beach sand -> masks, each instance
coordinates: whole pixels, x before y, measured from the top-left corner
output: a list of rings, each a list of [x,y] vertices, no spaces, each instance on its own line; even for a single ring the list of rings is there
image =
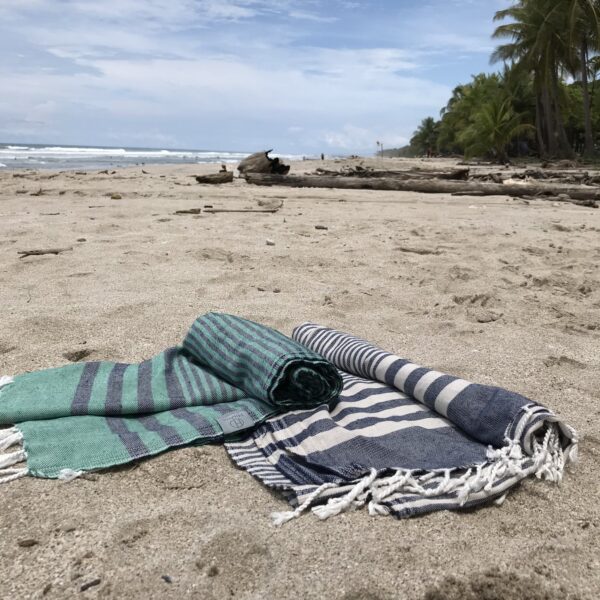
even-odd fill
[[[136,362],[179,342],[196,316],[211,310],[231,312],[290,333],[296,324],[308,320],[354,333],[421,364],[478,382],[511,388],[549,406],[581,433],[580,462],[569,469],[561,486],[528,480],[510,494],[503,506],[460,512],[441,512],[414,519],[372,518],[362,509],[322,522],[309,514],[280,528],[271,527],[269,513],[286,509],[286,503],[233,465],[221,445],[182,449],[125,468],[87,476],[68,483],[27,477],[0,487],[0,597],[221,598],[266,599],[327,598],[331,600],[436,599],[592,599],[600,597],[600,210],[550,202],[409,193],[251,187],[241,180],[218,187],[199,185],[189,176],[217,170],[213,164],[176,167],[134,167],[111,174],[0,173],[0,374],[10,375],[69,363],[65,356]],[[173,214],[178,210],[194,208],[257,208],[260,200],[284,203],[277,214]],[[19,258],[18,251],[52,247],[73,247],[62,254]],[[385,160],[386,165],[450,166],[450,162]],[[343,164],[295,162],[293,172]]]

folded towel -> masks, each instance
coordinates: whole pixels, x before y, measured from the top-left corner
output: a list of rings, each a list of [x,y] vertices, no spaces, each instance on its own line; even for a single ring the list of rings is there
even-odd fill
[[[398,517],[407,517],[435,510],[468,507],[492,500],[502,501],[508,490],[525,477],[533,475],[553,481],[561,481],[564,464],[575,458],[577,443],[576,433],[545,407],[516,393],[492,386],[479,385],[426,368],[384,351],[356,337],[312,324],[304,324],[294,330],[293,338],[328,359],[339,369],[344,381],[344,388],[334,408],[325,405],[308,410],[297,410],[270,419],[242,441],[228,443],[226,447],[233,460],[268,486],[281,491],[296,510],[274,515],[278,525],[297,516],[314,504],[313,511],[319,518],[327,518],[350,508],[367,504],[371,515],[391,513]]]
[[[198,444],[223,440],[241,431],[252,429],[269,417],[291,408],[305,407],[334,402],[343,384],[337,370],[319,355],[272,329],[232,315],[209,313],[195,321],[181,345],[167,350],[139,364],[104,362],[86,362],[0,379],[0,425],[17,424],[0,432],[0,451],[23,444],[21,448],[0,456],[0,482],[12,480],[27,474],[39,477],[69,478],[82,472],[119,465],[189,443]]]

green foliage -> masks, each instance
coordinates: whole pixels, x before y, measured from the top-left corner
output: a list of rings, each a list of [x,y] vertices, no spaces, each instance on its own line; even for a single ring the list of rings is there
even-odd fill
[[[428,117],[423,120],[418,128],[413,135],[410,141],[410,146],[417,155],[427,154],[429,150],[434,151],[437,147],[437,143],[439,132],[439,122],[436,122],[432,117]]]
[[[438,121],[430,117],[423,120],[411,139],[410,145],[402,150],[405,155],[422,155],[434,146],[441,154],[462,153],[468,156],[487,156],[502,160],[525,148],[544,156],[570,157],[574,150],[590,156],[600,141],[595,135],[600,129],[600,0],[516,0],[512,6],[496,13],[495,20],[500,22],[492,37],[503,41],[492,54],[491,61],[504,63],[500,73],[475,75],[469,83],[458,85],[454,90]]]
[[[508,159],[507,150],[509,145],[515,138],[532,134],[535,129],[532,125],[522,122],[523,117],[514,111],[510,98],[498,95],[479,106],[473,116],[469,125],[459,133],[459,140],[465,149],[465,157],[470,158],[477,156],[491,154],[497,161],[504,162]]]

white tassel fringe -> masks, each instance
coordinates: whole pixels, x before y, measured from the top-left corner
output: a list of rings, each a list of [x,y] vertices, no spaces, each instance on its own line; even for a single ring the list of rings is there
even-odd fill
[[[14,468],[15,465],[26,461],[26,454],[23,448],[9,453],[4,453],[0,454],[0,484],[9,482],[29,474],[28,468]],[[13,427],[5,430],[0,430],[0,452],[16,445],[22,445],[23,437],[21,432],[17,428]]]
[[[534,475],[538,478],[558,483],[562,480],[565,463],[565,457],[560,441],[560,435],[556,425],[549,424],[542,440],[534,438],[532,442],[533,452],[530,457],[524,453],[518,441],[509,441],[506,446],[500,449],[489,448],[487,454],[488,462],[468,469],[458,476],[459,469],[449,469],[421,474],[408,470],[398,470],[392,476],[380,477],[374,468],[369,474],[357,482],[347,494],[332,498],[325,504],[312,507],[312,511],[319,519],[324,520],[353,508],[362,507],[370,496],[368,511],[371,516],[388,515],[391,509],[382,502],[403,494],[420,496],[424,498],[434,498],[454,494],[458,506],[463,506],[477,494],[478,498],[500,494],[494,501],[498,506],[503,503],[508,494],[504,481],[510,481],[510,486],[528,476]],[[334,484],[324,484],[311,493],[302,504],[293,511],[272,514],[274,524],[279,525],[298,517],[310,507],[326,490],[338,487]],[[574,456],[576,447],[570,451],[569,460]]]

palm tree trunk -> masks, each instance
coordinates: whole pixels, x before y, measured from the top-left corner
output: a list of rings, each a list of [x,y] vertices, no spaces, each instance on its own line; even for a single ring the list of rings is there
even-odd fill
[[[548,153],[550,157],[556,157],[558,154],[558,144],[557,133],[555,123],[555,119],[553,119],[553,113],[551,100],[548,85],[544,82],[542,85],[542,93],[541,98],[544,116],[547,146]]]
[[[536,95],[536,115],[535,120],[537,137],[539,154],[541,158],[547,158],[547,153],[546,146],[544,138],[543,119],[543,111],[541,98],[539,92]]]
[[[582,84],[583,107],[585,130],[585,141],[584,156],[589,157],[593,156],[594,152],[594,143],[591,119],[591,111],[589,90],[588,83],[588,71],[587,67],[588,63],[588,55],[587,40],[584,33],[582,40],[580,51],[581,68],[582,76],[581,80]]]
[[[552,88],[551,101],[554,111],[554,117],[556,130],[556,134],[558,139],[558,147],[561,158],[574,158],[574,153],[566,134],[559,101],[559,96],[558,75],[556,71],[552,71]]]

